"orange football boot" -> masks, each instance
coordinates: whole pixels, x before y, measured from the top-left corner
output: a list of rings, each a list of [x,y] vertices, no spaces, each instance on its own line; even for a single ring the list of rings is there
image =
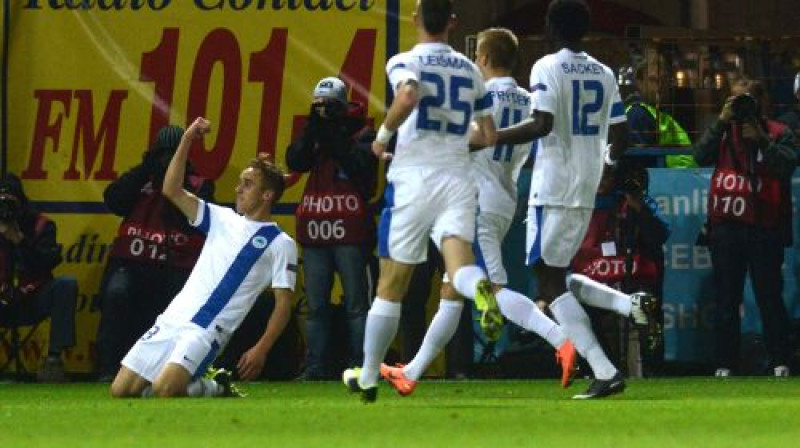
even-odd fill
[[[389,366],[381,362],[380,369],[380,374],[397,392],[400,396],[407,396],[412,394],[418,382],[407,378],[402,370],[403,364],[398,364],[394,367]]]
[[[561,381],[563,389],[570,387],[578,371],[577,365],[578,357],[576,350],[572,342],[568,338],[556,351],[556,360],[562,369],[562,376]]]

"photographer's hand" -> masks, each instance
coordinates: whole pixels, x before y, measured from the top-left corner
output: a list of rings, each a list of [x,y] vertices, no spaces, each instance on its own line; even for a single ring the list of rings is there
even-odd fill
[[[20,229],[17,221],[5,222],[0,221],[0,234],[15,245],[21,243],[24,238],[24,235]]]
[[[733,119],[734,115],[732,104],[734,100],[735,96],[729,96],[726,100],[720,113],[719,117],[719,121],[725,123],[729,123]]]
[[[754,120],[748,120],[743,123],[741,131],[742,133],[742,138],[746,141],[756,144],[760,148],[764,148],[769,145],[769,137],[763,130],[758,122]]]
[[[642,200],[641,194],[637,193],[626,192],[624,193],[626,204],[627,206],[632,209],[638,213],[641,212],[642,208],[644,204]]]

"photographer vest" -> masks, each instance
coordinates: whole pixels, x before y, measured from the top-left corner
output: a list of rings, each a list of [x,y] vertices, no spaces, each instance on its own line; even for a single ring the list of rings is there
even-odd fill
[[[297,241],[302,245],[371,244],[375,238],[375,224],[365,199],[354,184],[337,165],[331,156],[322,156],[310,171],[300,204],[296,207],[296,231]]]
[[[790,199],[788,185],[780,179],[770,174],[757,151],[749,150],[741,138],[741,128],[733,125],[723,136],[721,140],[717,165],[711,179],[708,203],[709,220],[712,224],[729,221],[739,222],[768,229],[776,229],[782,226]],[[784,131],[785,126],[777,122],[767,121],[767,129],[771,140],[776,138]]]
[[[148,182],[143,188],[131,212],[121,223],[110,254],[111,258],[125,259],[146,264],[170,266],[188,270],[193,267],[205,241],[203,233],[185,225],[185,216],[158,190],[154,189],[152,182]],[[202,177],[189,175],[188,179],[191,189],[196,193],[205,181]]]
[[[596,208],[593,212],[587,232],[580,248],[572,260],[572,272],[583,274],[592,279],[621,290],[624,282],[629,281],[628,287],[653,291],[660,285],[661,273],[661,264],[640,251],[636,242],[638,235],[644,229],[634,228],[631,235],[625,235],[624,218],[618,215],[626,211],[615,202],[614,206],[606,208]],[[613,254],[607,246],[605,252],[603,245],[612,243],[614,247]],[[630,266],[630,279],[625,279]],[[629,247],[631,251],[630,255],[626,254]]]

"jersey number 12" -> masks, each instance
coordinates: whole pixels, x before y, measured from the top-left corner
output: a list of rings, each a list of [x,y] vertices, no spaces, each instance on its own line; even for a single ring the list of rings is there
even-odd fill
[[[599,134],[599,125],[589,125],[589,116],[595,114],[602,109],[604,97],[604,88],[602,82],[595,80],[572,80],[572,131],[573,135],[593,136]],[[594,93],[594,98],[589,101],[584,101],[588,95],[592,92]]]

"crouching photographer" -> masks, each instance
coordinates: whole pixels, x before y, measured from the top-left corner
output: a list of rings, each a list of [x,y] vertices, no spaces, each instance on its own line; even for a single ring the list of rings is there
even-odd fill
[[[659,214],[657,204],[648,194],[649,176],[646,168],[626,158],[620,161],[616,168],[606,167],[597,192],[595,206],[586,236],[571,265],[574,274],[581,274],[624,293],[645,291],[660,299],[663,295],[664,259],[663,245],[669,237],[670,232],[667,223]],[[659,312],[658,319],[649,323],[647,329],[638,333],[640,351],[636,355],[641,356],[643,375],[654,376],[660,373],[664,358],[663,321],[663,312]],[[626,337],[620,337],[619,330],[621,325],[617,313],[592,309],[593,324],[603,328],[596,333],[603,336],[604,346],[624,363],[626,356],[625,349],[633,349],[625,344],[621,346],[616,341],[628,342]],[[629,371],[629,375],[639,376],[640,372]]]
[[[300,379],[308,380],[331,379],[341,366],[331,365],[329,352],[334,309],[330,303],[334,272],[338,272],[343,287],[349,352],[348,365],[362,365],[364,330],[369,303],[367,267],[375,239],[375,222],[367,204],[375,189],[377,178],[377,159],[373,154],[370,146],[376,134],[366,123],[365,105],[355,102],[348,102],[345,84],[339,78],[329,77],[319,81],[313,92],[313,99],[304,131],[287,149],[286,161],[289,169],[296,172],[309,173],[301,201],[296,210],[296,237],[303,249],[303,266],[308,309],[306,325],[307,353],[305,370]]]
[[[0,326],[6,327],[31,325],[51,317],[48,354],[36,375],[39,382],[61,382],[65,380],[62,356],[64,350],[75,345],[75,314],[78,290],[77,281],[71,277],[53,277],[53,271],[62,261],[60,249],[56,239],[56,224],[46,216],[37,212],[30,207],[20,179],[9,173],[0,180]]]
[[[711,256],[715,297],[715,347],[716,377],[734,374],[739,366],[740,336],[740,312],[746,273],[750,275],[754,293],[762,317],[765,344],[770,358],[771,375],[789,376],[790,336],[790,321],[782,298],[783,280],[781,268],[784,260],[784,247],[791,244],[791,230],[792,226],[790,180],[798,160],[792,146],[793,136],[784,124],[765,118],[765,107],[768,101],[764,86],[760,82],[743,80],[733,86],[733,95],[727,99],[716,122],[709,127],[693,148],[693,155],[700,166],[714,166],[708,198],[708,221],[711,229],[707,241]]]

